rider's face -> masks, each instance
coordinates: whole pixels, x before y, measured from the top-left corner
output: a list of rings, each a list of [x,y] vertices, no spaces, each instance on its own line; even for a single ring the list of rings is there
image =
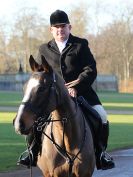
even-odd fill
[[[69,24],[64,24],[62,25],[51,26],[50,29],[50,30],[55,40],[61,42],[67,40],[69,36],[71,29],[71,25]]]

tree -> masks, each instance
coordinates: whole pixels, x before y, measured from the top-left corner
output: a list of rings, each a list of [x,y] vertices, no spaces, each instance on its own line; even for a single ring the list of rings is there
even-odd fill
[[[69,14],[70,21],[72,25],[72,33],[75,35],[83,37],[87,36],[88,32],[88,24],[89,22],[88,9],[87,5],[82,3],[82,4],[77,5],[79,6],[73,7],[71,8],[70,15]]]
[[[4,28],[5,26],[1,24],[0,31],[0,64],[1,62],[0,67],[0,72],[1,74],[5,72],[5,71],[9,71],[10,69],[9,68],[10,64],[8,65],[7,66],[7,62],[10,58],[10,57],[7,53],[6,38],[6,34],[4,30]]]
[[[35,54],[38,48],[38,47],[42,42],[43,38],[45,39],[48,37],[47,32],[48,26],[45,21],[45,19],[40,16],[34,9],[28,9],[22,9],[20,14],[17,16],[15,25],[14,26],[14,30],[13,28],[11,38],[8,45],[8,49],[10,50],[11,54],[15,59],[16,57],[16,63],[18,67],[21,59],[21,63],[23,67],[23,69],[26,73],[29,69],[29,64],[28,62],[30,54]]]

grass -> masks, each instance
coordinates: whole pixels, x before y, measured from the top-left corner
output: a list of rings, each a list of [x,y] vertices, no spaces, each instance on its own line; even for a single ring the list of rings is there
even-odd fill
[[[130,93],[125,93],[109,92],[98,92],[98,95],[102,103],[106,110],[129,110],[129,111],[133,110],[133,92],[132,94]]]
[[[98,92],[98,95],[102,103],[106,110],[133,110],[133,94],[122,93],[108,92]],[[18,106],[20,103],[22,99],[23,95],[23,93],[21,92],[0,91],[0,106]]]
[[[26,148],[24,137],[16,134],[13,127],[12,122],[13,118],[15,117],[15,113],[11,112],[12,113],[0,112],[0,171],[8,171],[13,169],[17,169],[16,162],[19,156]],[[133,147],[133,140],[132,136],[133,132],[133,115],[109,115],[110,127],[110,134],[109,139],[108,150],[111,151],[115,149],[120,149],[129,147]],[[133,94],[111,93],[100,93],[102,92],[98,93],[99,97],[105,108],[105,109],[112,110],[133,110]],[[18,106],[20,103],[22,99],[22,93],[18,92],[14,92],[0,91],[0,106]]]
[[[17,160],[20,155],[21,151],[22,153],[26,147],[25,146],[24,137],[21,136],[16,134],[14,130],[14,128],[12,124],[12,121],[15,116],[15,113],[0,113],[0,171],[5,171],[15,169],[17,168],[16,164]]]
[[[18,106],[20,103],[22,99],[22,95],[24,95],[20,92],[6,91],[0,91],[0,106]]]
[[[16,134],[14,130],[14,128],[12,124],[12,121],[15,116],[15,113],[0,113],[0,160],[0,171],[9,171],[15,169],[17,169],[16,162],[19,156],[26,148],[24,137]],[[108,150],[111,151],[115,149],[127,148],[128,147],[133,147],[133,140],[132,136],[133,132],[133,115],[109,115],[110,127],[110,135],[109,139]]]
[[[109,118],[108,118],[110,122],[110,130],[109,143],[108,150],[113,150],[126,148],[133,147],[133,136],[132,138],[133,130],[133,115],[109,115]]]

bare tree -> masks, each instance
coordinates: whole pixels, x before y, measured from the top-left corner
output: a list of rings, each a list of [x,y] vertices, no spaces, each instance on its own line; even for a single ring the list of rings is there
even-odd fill
[[[0,32],[0,64],[1,62],[0,67],[0,73],[4,73],[6,71],[10,70],[8,66],[6,65],[7,61],[11,58],[10,57],[7,53],[6,40],[6,32],[4,31],[4,27],[1,23]]]
[[[48,35],[47,34],[48,25],[46,24],[45,19],[40,16],[34,9],[22,9],[20,14],[17,16],[13,31],[12,32],[11,38],[9,43],[8,48],[11,52],[11,55],[16,58],[16,62],[18,66],[20,62],[21,59],[21,63],[23,66],[24,71],[27,72],[28,70],[28,61],[30,54],[35,54],[38,47],[42,41],[42,36],[46,39]]]
[[[100,73],[107,74],[116,74],[119,78],[120,79],[124,79],[125,81],[132,78],[133,65],[133,55],[132,51],[133,45],[133,30],[132,26],[133,22],[133,10],[131,9],[127,9],[127,13],[122,14],[119,18],[120,19],[116,18],[115,19],[112,23],[107,26],[96,35],[92,37],[91,38],[91,43],[98,65],[98,70]]]
[[[70,19],[72,26],[72,32],[73,34],[78,36],[85,37],[88,35],[88,25],[89,21],[88,8],[87,4],[83,3],[82,4],[78,4],[78,6],[72,7],[70,13]]]

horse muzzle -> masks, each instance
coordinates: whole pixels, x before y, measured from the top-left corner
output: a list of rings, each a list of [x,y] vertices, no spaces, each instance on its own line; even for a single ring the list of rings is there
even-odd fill
[[[13,121],[13,125],[15,129],[15,132],[18,133],[16,134],[27,135],[32,131],[33,125],[26,127],[25,123],[22,121],[21,120],[17,121],[16,117]]]

